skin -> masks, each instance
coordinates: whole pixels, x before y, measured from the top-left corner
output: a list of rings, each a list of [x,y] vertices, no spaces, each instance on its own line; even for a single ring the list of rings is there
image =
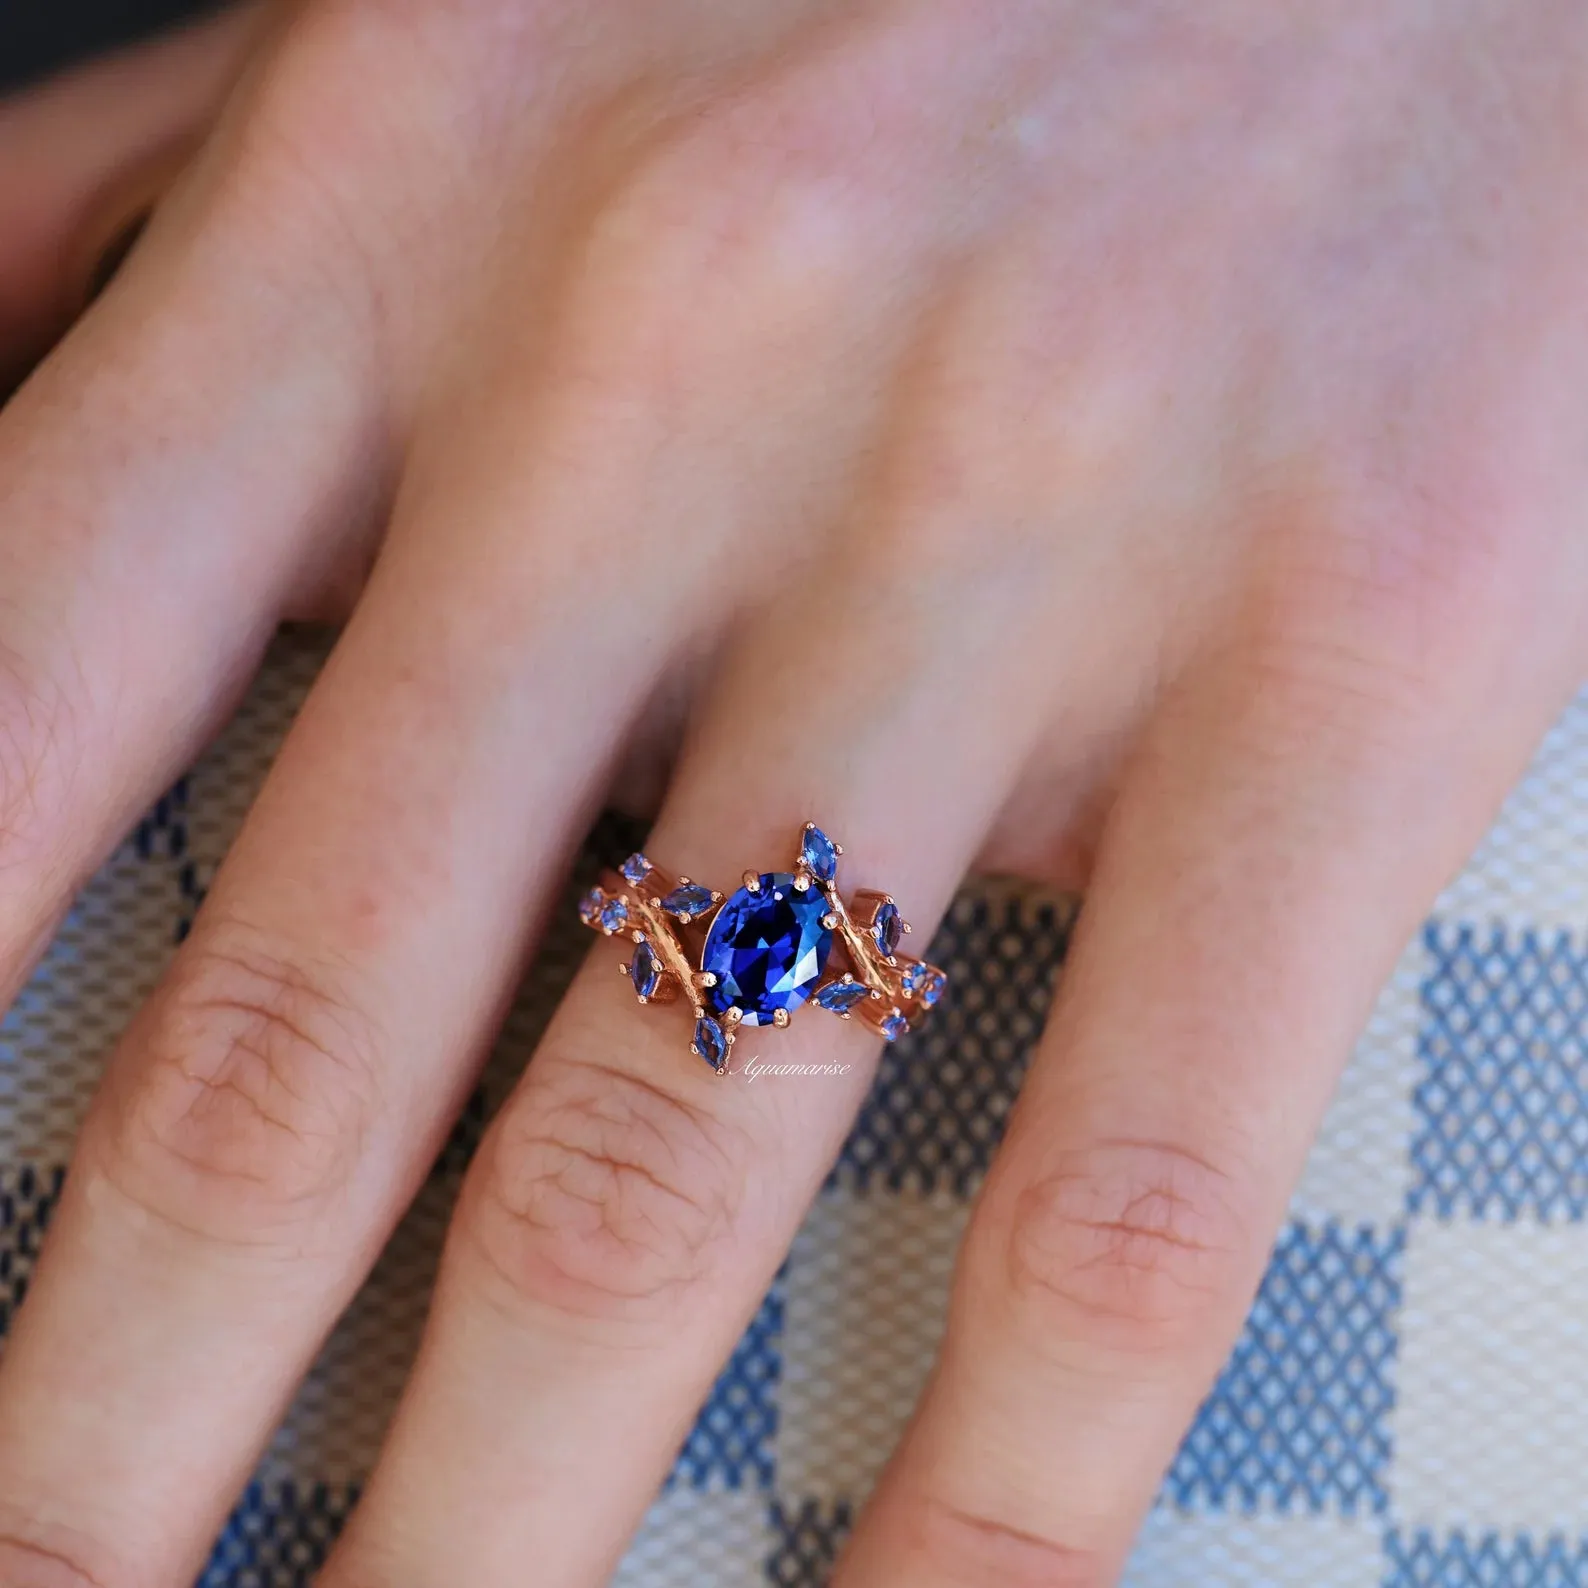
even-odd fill
[[[1335,1078],[1397,951],[1588,670],[1588,210],[1588,13],[1570,0],[1056,4],[322,0],[272,19],[218,125],[126,268],[0,417],[0,952],[13,990],[81,878],[219,721],[284,613],[351,609],[343,636],[184,948],[112,1058],[0,1375],[0,1581],[29,1588],[146,1588],[188,1581],[286,1399],[438,1149],[584,824],[611,789],[662,792],[650,853],[718,887],[779,858],[808,816],[844,841],[849,885],[888,887],[924,936],[972,863],[1089,891],[1049,1029],[965,1240],[941,1362],[837,1573],[841,1588],[1095,1588],[1113,1581],[1165,1463],[1236,1333]],[[598,946],[468,1175],[418,1365],[363,1503],[323,1576],[329,1586],[603,1582],[845,1134],[875,1059],[863,1032],[808,1012],[762,1057],[854,1063],[843,1082],[719,1080],[685,1053],[679,1020],[637,1012]]]

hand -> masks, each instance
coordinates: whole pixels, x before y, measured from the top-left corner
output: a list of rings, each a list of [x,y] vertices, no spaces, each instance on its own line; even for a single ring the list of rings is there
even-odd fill
[[[1588,218],[1581,205],[1588,15],[1569,1],[1275,5],[870,5],[323,0],[287,22],[119,279],[0,419],[0,625],[6,973],[14,987],[80,878],[218,722],[282,613],[356,604],[344,635],[169,976],[113,1056],[0,1378],[0,1577],[121,1588],[187,1581],[288,1395],[439,1147],[577,836],[621,769],[658,779],[682,736],[649,852],[718,885],[773,858],[808,816],[844,839],[850,883],[888,886],[924,932],[973,860],[1090,890],[1056,1012],[967,1236],[940,1366],[838,1573],[853,1588],[1106,1583],[1245,1310],[1333,1079],[1396,951],[1585,672],[1588,580]],[[595,951],[469,1173],[415,1377],[327,1583],[457,1583],[575,1588],[601,1581],[778,1261],[866,1086],[865,1036],[811,1011],[777,1039],[779,1059],[853,1059],[845,1083],[738,1085],[684,1054],[680,1021],[625,997],[609,944]]]

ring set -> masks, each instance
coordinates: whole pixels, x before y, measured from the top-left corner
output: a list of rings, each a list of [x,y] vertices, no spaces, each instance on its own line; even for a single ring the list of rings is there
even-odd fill
[[[686,995],[694,1011],[693,1051],[722,1073],[728,1069],[730,1049],[741,1026],[788,1026],[792,1013],[808,1000],[843,1019],[857,1018],[883,1040],[894,1041],[941,999],[948,980],[942,969],[899,951],[900,939],[911,930],[889,894],[858,889],[847,903],[837,888],[838,861],[844,850],[813,823],[805,823],[792,871],[743,874],[742,886],[729,896],[683,876],[670,876],[643,854],[634,854],[581,900],[580,917],[586,924],[608,936],[624,935],[634,943],[632,956],[622,968],[641,1003],[671,1003]]]

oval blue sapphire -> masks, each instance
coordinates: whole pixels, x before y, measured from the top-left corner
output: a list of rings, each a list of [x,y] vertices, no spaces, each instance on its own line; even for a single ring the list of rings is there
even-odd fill
[[[719,1014],[737,1005],[746,1025],[771,1024],[778,1009],[794,1010],[810,996],[825,967],[832,946],[833,932],[821,923],[830,906],[816,888],[797,889],[791,874],[770,873],[759,876],[757,889],[741,888],[725,901],[712,924],[702,955],[702,969],[716,976],[716,984],[705,991],[712,1009]]]
[[[639,885],[652,869],[651,863],[643,853],[636,852],[625,859],[620,869],[622,875],[630,884]]]
[[[895,1011],[883,1020],[880,1028],[880,1032],[886,1042],[895,1042],[909,1031],[909,1026],[907,1020],[900,1012]]]
[[[627,907],[622,897],[607,897],[599,912],[599,924],[609,934],[617,932],[624,927],[628,919]]]

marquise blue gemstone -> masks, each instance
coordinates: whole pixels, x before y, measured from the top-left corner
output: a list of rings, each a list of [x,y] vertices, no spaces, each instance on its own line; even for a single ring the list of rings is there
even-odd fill
[[[694,1047],[701,1057],[715,1068],[720,1066],[727,1052],[727,1038],[719,1022],[709,1016],[701,1016],[696,1023],[694,1035]]]
[[[804,864],[818,880],[825,883],[832,881],[836,874],[838,857],[836,845],[821,829],[812,825],[805,830],[802,845],[801,858]]]
[[[628,857],[620,868],[621,874],[629,883],[637,885],[651,872],[652,866],[648,859],[641,853],[636,852]]]
[[[896,905],[891,902],[884,902],[877,911],[872,926],[873,935],[884,955],[891,956],[897,949],[902,933],[902,919]]]
[[[813,1002],[820,1007],[839,1014],[847,1013],[869,995],[868,988],[860,982],[839,980],[818,989],[814,996]]]
[[[902,1014],[892,1013],[881,1024],[881,1034],[885,1040],[892,1043],[909,1031],[908,1021]]]
[[[643,939],[636,945],[629,969],[630,977],[636,993],[642,998],[649,998],[655,993],[660,983],[663,970],[662,964],[648,940]]]
[[[599,920],[601,927],[609,933],[621,930],[627,922],[628,918],[627,906],[621,897],[606,898],[599,912]]]
[[[706,992],[711,1008],[719,1014],[736,1005],[741,1011],[744,1025],[771,1024],[778,1009],[792,1010],[809,998],[825,967],[834,935],[822,922],[830,906],[816,888],[797,889],[790,873],[760,874],[757,889],[742,888],[726,899],[712,924],[702,955],[702,968],[717,979]]]
[[[713,902],[712,890],[699,884],[690,883],[677,886],[662,899],[662,907],[665,912],[683,921],[689,921],[709,909]]]

